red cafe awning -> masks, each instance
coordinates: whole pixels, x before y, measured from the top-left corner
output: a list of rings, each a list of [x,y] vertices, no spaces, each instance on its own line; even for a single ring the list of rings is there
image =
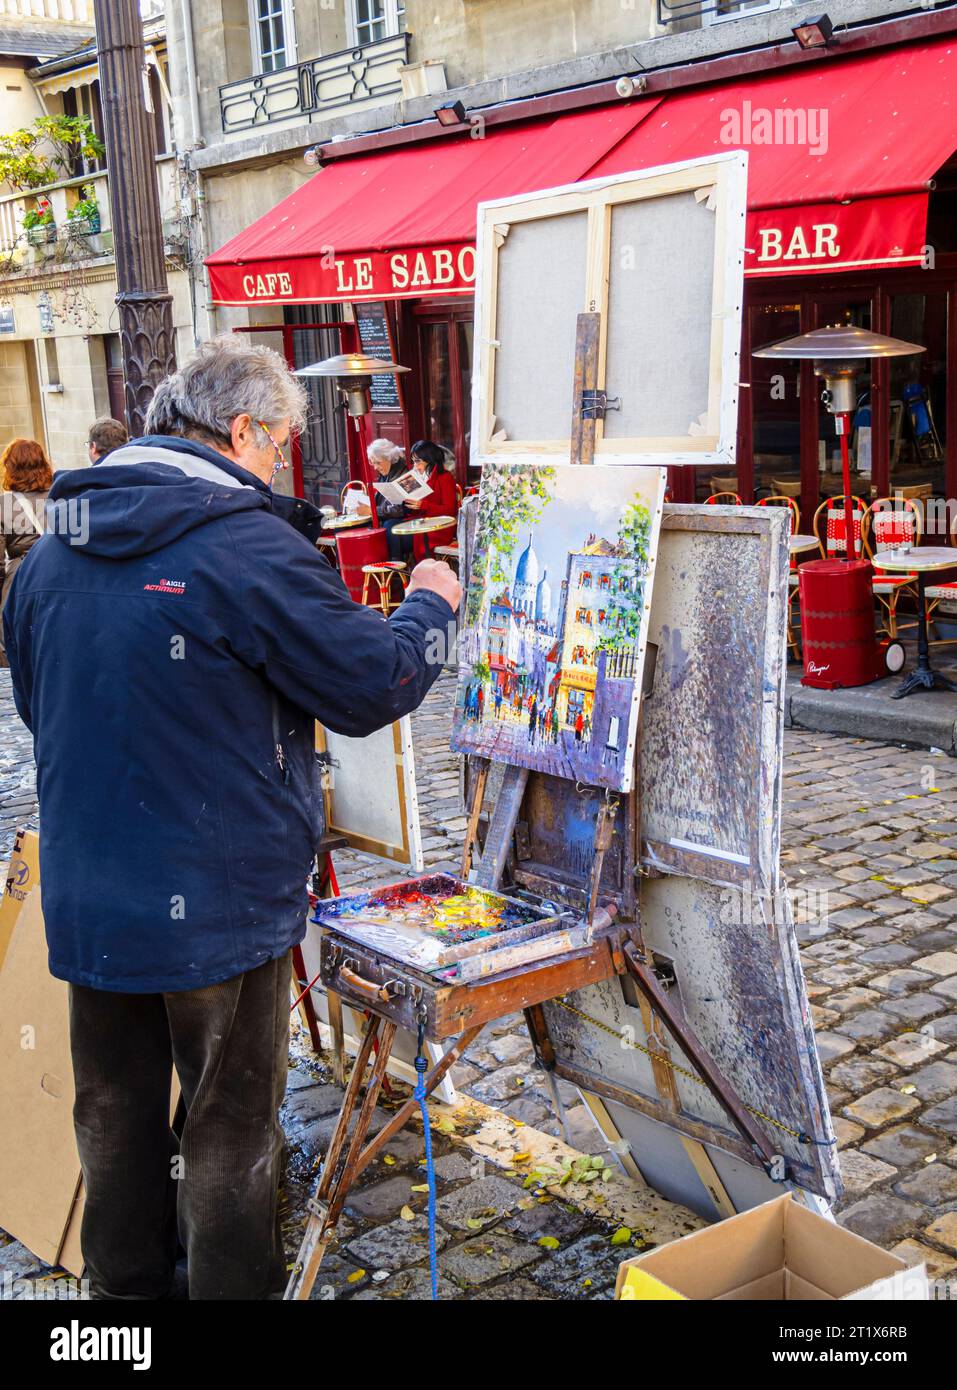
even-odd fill
[[[754,276],[921,264],[924,254],[929,180],[957,148],[957,44],[947,38],[844,60],[838,50],[825,61],[720,87],[695,88],[514,126],[490,127],[482,139],[463,135],[334,162],[207,259],[214,302],[238,304],[356,301],[468,293],[474,280],[474,230],[478,201],[743,147],[750,153],[746,274]]]
[[[466,134],[332,163],[207,259],[214,302],[236,304],[353,301],[470,293],[473,287],[476,208],[480,201],[578,180],[627,133],[653,112],[659,102],[652,100],[635,107],[627,104],[490,130],[483,139]]]

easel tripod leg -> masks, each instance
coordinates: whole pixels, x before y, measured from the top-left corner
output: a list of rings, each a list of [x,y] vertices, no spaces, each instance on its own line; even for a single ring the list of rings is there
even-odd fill
[[[334,1223],[330,1222],[327,1214],[319,1214],[332,1186],[340,1155],[348,1133],[349,1122],[356,1103],[380,1023],[379,1017],[373,1014],[368,1021],[344,1097],[337,1122],[324,1163],[299,1251],[284,1297],[285,1301],[308,1299]]]

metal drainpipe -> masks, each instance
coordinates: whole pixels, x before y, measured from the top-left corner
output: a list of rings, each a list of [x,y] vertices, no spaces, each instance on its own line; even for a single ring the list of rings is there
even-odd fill
[[[202,133],[196,74],[195,49],[190,0],[180,0],[181,25],[183,33],[186,82],[188,91],[190,118],[190,151],[204,144]],[[195,194],[199,216],[200,238],[200,252],[203,257],[210,244],[209,236],[208,213],[203,176],[199,170],[194,169],[195,181]],[[199,273],[199,284],[191,266],[190,273],[194,286],[192,296],[194,307],[194,338],[196,338],[195,307],[197,299],[197,289],[202,292],[206,314],[211,332],[215,334],[218,330],[218,308],[209,298],[205,269]],[[183,157],[189,163],[189,152]]]

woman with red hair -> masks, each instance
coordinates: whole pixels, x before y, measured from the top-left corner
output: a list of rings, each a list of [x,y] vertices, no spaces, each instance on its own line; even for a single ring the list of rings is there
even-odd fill
[[[6,603],[16,570],[29,550],[43,532],[45,501],[53,480],[52,468],[41,445],[34,440],[19,437],[8,444],[0,460],[0,487],[2,491],[2,517],[0,521],[0,561],[2,565],[2,597],[0,601],[0,613]],[[2,626],[0,626],[0,666],[8,665],[3,647]]]

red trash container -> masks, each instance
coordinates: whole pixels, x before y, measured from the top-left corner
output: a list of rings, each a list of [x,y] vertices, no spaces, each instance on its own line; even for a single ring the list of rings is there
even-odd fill
[[[830,689],[868,684],[885,674],[883,654],[875,636],[871,563],[865,560],[824,559],[805,563],[799,567],[802,645],[805,671],[801,684],[812,687]]]
[[[381,564],[388,560],[387,531],[383,528],[364,527],[338,532],[336,536],[340,574],[354,600],[361,603],[364,578],[362,566],[368,564]]]

